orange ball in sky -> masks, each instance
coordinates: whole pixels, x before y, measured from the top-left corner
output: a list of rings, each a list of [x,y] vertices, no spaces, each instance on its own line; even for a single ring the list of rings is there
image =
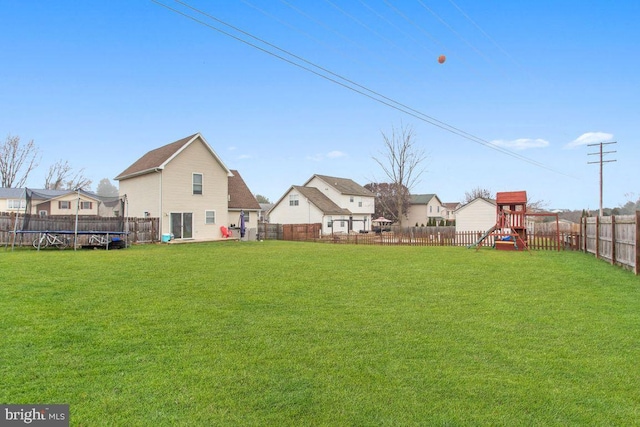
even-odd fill
[[[446,56],[444,55],[440,55],[438,58],[438,62],[441,64],[443,64],[446,60]]]

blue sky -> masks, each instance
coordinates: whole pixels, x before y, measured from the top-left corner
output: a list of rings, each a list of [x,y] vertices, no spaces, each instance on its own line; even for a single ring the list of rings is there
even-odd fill
[[[27,185],[41,188],[49,165],[62,158],[97,183],[103,178],[113,178],[145,152],[199,131],[230,168],[239,170],[253,192],[276,200],[292,185],[300,185],[315,173],[350,178],[361,184],[387,179],[372,157],[382,158],[383,132],[389,134],[393,127],[412,126],[417,144],[426,154],[425,171],[412,193],[436,193],[443,202],[459,201],[475,187],[497,191],[526,190],[531,199],[547,201],[549,208],[598,209],[599,197],[598,166],[586,162],[599,160],[587,143],[616,141],[604,170],[604,205],[612,208],[640,195],[640,102],[640,28],[640,3],[601,1],[523,1],[419,0],[215,1],[193,0],[187,3],[211,18],[170,0],[162,2],[209,25],[203,25],[150,1],[0,1],[0,97],[0,136],[15,135],[34,141],[41,149],[40,167],[31,176]],[[309,62],[401,104],[419,113],[409,115],[284,61],[211,28],[215,27],[310,68]],[[224,22],[297,56],[292,57],[219,22]],[[471,140],[429,123],[432,119],[472,136]],[[441,54],[448,58],[443,65],[436,61]]]

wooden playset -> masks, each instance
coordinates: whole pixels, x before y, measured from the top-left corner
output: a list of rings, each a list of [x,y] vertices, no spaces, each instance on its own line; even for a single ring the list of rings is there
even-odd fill
[[[527,243],[526,214],[527,196],[525,191],[515,191],[511,192],[497,192],[496,199],[497,208],[495,229],[492,234],[494,238],[495,248],[498,250],[528,250]]]
[[[555,217],[556,226],[555,239],[556,247],[560,250],[560,237],[557,213],[537,212],[527,212],[527,196],[526,191],[514,191],[510,192],[498,192],[496,195],[496,224],[484,233],[475,244],[468,247],[475,246],[477,251],[489,237],[493,238],[493,246],[498,250],[516,251],[529,250],[528,244],[529,238],[527,231],[527,217]]]

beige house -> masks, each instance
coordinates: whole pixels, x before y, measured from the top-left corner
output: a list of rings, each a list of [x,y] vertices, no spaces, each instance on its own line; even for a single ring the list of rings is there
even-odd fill
[[[301,224],[322,223],[322,234],[357,232],[371,230],[371,222],[372,216],[375,211],[375,194],[350,179],[315,174],[302,186],[292,186],[273,206],[268,213],[270,223],[293,224]]]
[[[470,231],[479,232],[485,232],[496,224],[496,204],[495,200],[479,197],[462,206],[455,211],[456,227],[456,232],[466,232]]]
[[[412,227],[416,225],[420,226],[427,225],[431,219],[431,221],[436,221],[438,226],[440,222],[446,218],[446,210],[444,205],[436,194],[419,194],[410,196],[410,206],[406,215],[406,222],[402,223]]]
[[[199,132],[187,137],[148,152],[122,172],[115,179],[119,181],[120,197],[126,197],[127,205],[127,216],[136,217],[160,217],[160,235],[170,234],[175,239],[216,239],[222,237],[221,226],[229,227],[228,201],[229,197],[228,180],[232,173]]]
[[[445,212],[443,215],[445,219],[448,223],[453,223],[454,220],[455,222],[455,212],[460,206],[461,208],[461,203],[459,202],[445,202],[444,205]]]
[[[42,216],[58,215],[105,216],[118,216],[121,212],[121,204],[119,198],[105,198],[83,190],[76,191],[72,190],[54,190],[19,188],[0,188],[0,211],[7,212],[15,212],[21,214],[27,213]]]

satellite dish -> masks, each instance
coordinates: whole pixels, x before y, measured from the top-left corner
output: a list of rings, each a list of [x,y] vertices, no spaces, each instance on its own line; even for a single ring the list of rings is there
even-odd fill
[[[446,56],[444,55],[440,55],[438,58],[438,62],[441,64],[443,64],[446,60]]]

